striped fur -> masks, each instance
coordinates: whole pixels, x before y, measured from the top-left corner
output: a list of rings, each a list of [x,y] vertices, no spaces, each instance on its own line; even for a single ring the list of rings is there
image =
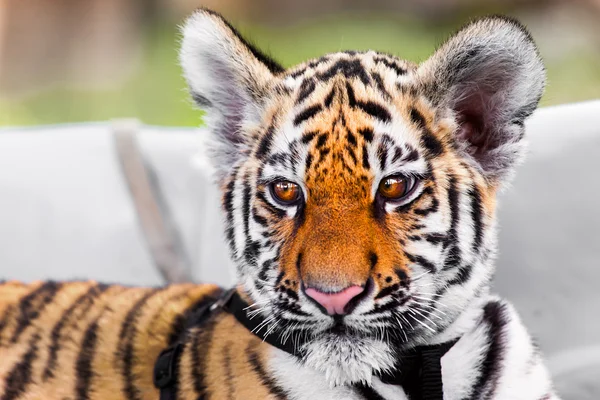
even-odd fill
[[[451,37],[431,58],[419,66],[376,51],[333,53],[286,70],[246,42],[222,17],[208,10],[198,10],[183,26],[181,61],[193,99],[205,109],[212,140],[212,158],[222,186],[226,236],[237,271],[239,289],[266,320],[260,329],[296,344],[303,338],[300,360],[262,343],[230,316],[224,314],[189,332],[179,368],[179,399],[406,399],[403,388],[382,383],[376,375],[402,363],[402,349],[461,338],[442,360],[445,399],[556,399],[542,359],[512,307],[489,293],[496,251],[496,193],[507,183],[524,150],[524,121],[536,107],[544,86],[544,69],[530,36],[518,22],[503,18],[488,18],[471,23]],[[152,364],[158,352],[172,340],[186,309],[215,291],[209,286],[177,285],[161,289],[137,289],[82,283],[20,285],[9,282],[0,288],[0,349],[9,355],[0,361],[0,399],[45,397],[83,399],[104,398],[149,399],[158,397],[150,382]],[[366,288],[350,313],[342,318],[329,315],[305,294],[306,286],[330,293],[352,286]],[[377,187],[385,177],[403,175],[412,187],[400,201],[382,199]],[[298,202],[286,206],[276,200],[270,186],[281,179],[298,184],[301,196]]]

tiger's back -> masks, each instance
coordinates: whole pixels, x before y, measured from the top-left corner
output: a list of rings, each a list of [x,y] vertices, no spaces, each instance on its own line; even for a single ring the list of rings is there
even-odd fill
[[[159,288],[135,288],[86,282],[57,283],[53,282],[38,282],[27,285],[13,282],[0,284],[0,396],[1,400],[24,399],[157,399],[159,394],[152,384],[152,369],[159,352],[176,339],[184,319],[185,311],[215,294],[217,287],[210,285],[178,284]]]

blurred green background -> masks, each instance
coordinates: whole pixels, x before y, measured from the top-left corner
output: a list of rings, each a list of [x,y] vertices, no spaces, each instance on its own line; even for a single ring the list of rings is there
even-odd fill
[[[0,0],[0,126],[33,125],[103,120],[126,117],[136,117],[148,124],[176,126],[193,126],[201,124],[201,112],[193,108],[189,100],[177,61],[178,23],[197,6],[206,5],[223,13],[251,40],[286,66],[333,51],[349,49],[372,49],[385,51],[413,61],[421,61],[428,57],[439,43],[461,25],[476,16],[497,13],[515,16],[527,24],[539,46],[548,70],[549,82],[542,104],[548,105],[600,98],[600,1],[472,0],[335,1],[330,4],[309,0],[304,2],[223,0],[210,2],[142,0]]]

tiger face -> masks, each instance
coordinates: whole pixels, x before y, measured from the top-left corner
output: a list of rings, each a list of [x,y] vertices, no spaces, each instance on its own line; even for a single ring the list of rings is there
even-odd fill
[[[430,59],[418,65],[375,51],[333,53],[286,70],[247,43],[220,15],[201,9],[185,22],[180,60],[194,101],[206,110],[206,121],[212,136],[211,156],[222,186],[227,240],[237,268],[239,286],[266,318],[263,329],[292,342],[301,336],[310,338],[302,349],[304,363],[324,372],[333,385],[369,380],[372,373],[394,367],[396,350],[449,337],[460,328],[461,315],[488,289],[496,246],[495,223],[495,197],[523,153],[524,121],[536,107],[544,87],[544,70],[534,44],[522,26],[510,19],[490,18],[472,22],[449,39]]]

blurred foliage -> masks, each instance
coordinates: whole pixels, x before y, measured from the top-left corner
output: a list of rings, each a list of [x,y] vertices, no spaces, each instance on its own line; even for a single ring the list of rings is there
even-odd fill
[[[201,112],[193,108],[189,100],[177,61],[178,34],[176,23],[154,26],[147,34],[144,56],[134,74],[117,89],[97,90],[53,89],[19,100],[0,100],[0,125],[30,125],[103,120],[126,117],[136,117],[148,124],[175,126],[197,126],[201,120]],[[267,28],[263,26],[241,26],[240,31],[286,66],[290,66],[305,60],[328,52],[350,49],[362,50],[371,49],[388,52],[409,60],[420,61],[429,56],[438,44],[459,26],[427,26],[420,21],[384,18],[377,16],[340,15],[290,27]],[[541,105],[547,105],[577,101],[600,97],[600,53],[575,53],[547,62],[549,84]]]

